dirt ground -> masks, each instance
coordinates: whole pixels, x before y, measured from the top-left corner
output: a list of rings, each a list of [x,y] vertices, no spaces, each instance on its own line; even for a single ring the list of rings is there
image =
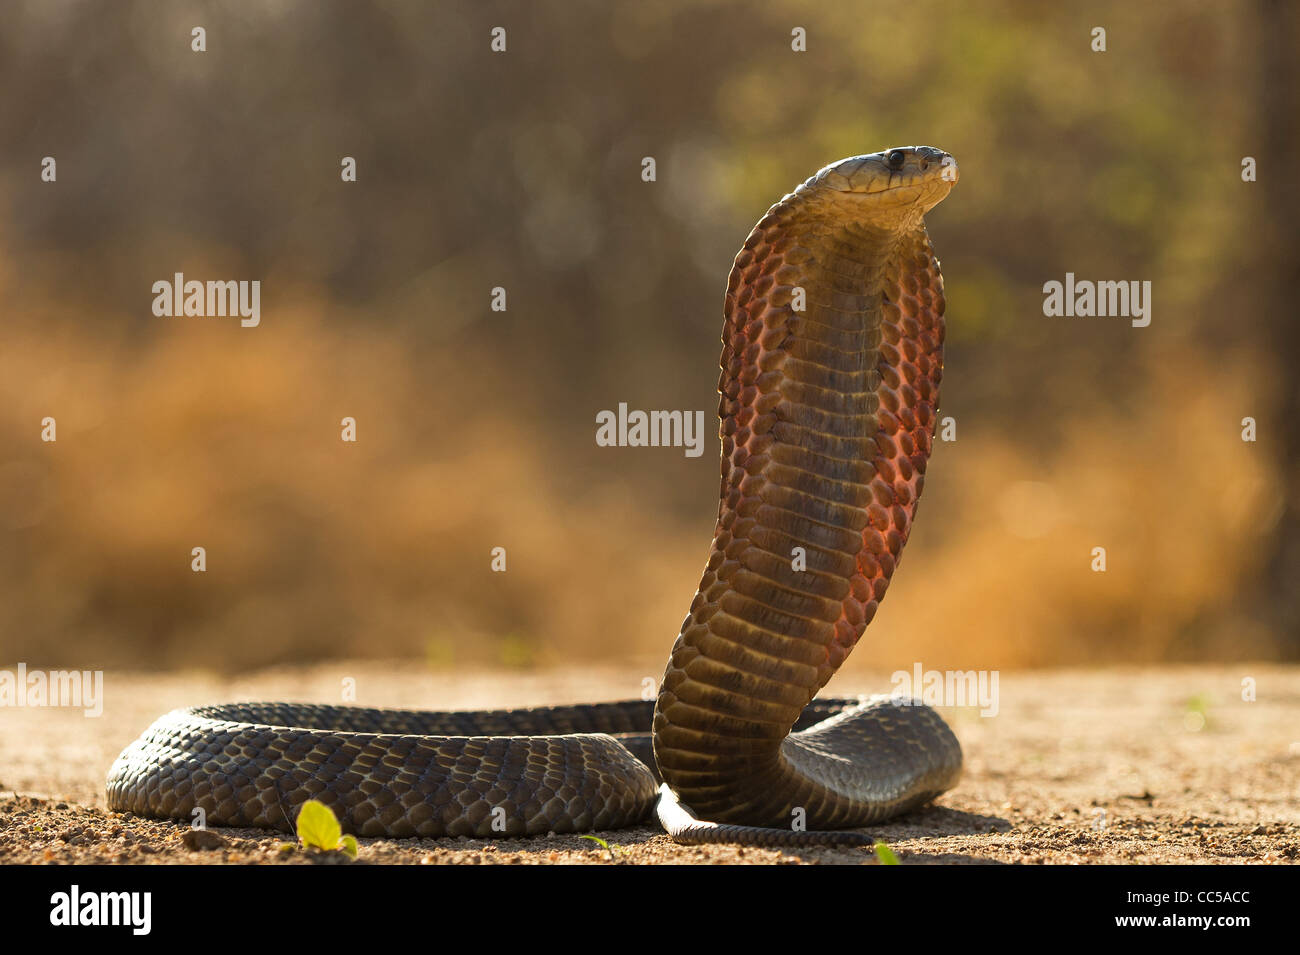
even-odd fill
[[[919,813],[868,831],[891,847],[902,863],[1295,863],[1300,848],[1300,667],[1235,666],[1003,673],[997,716],[981,716],[976,708],[944,709],[967,755],[965,775],[958,788]],[[348,863],[347,857],[287,849],[288,835],[245,829],[216,829],[197,835],[183,825],[107,812],[102,781],[116,753],[161,713],[180,706],[234,699],[339,700],[344,680],[355,680],[356,702],[367,705],[465,707],[542,704],[638,696],[657,668],[531,673],[439,674],[409,665],[359,664],[267,671],[234,680],[205,675],[106,674],[103,716],[87,719],[79,709],[0,708],[0,863]],[[871,849],[768,850],[720,846],[680,847],[650,827],[598,834],[611,848],[572,835],[529,839],[360,840],[359,862],[424,864],[667,863],[875,863]],[[887,690],[888,676],[838,678],[829,690],[845,695]],[[1255,700],[1243,700],[1243,681],[1253,681]]]

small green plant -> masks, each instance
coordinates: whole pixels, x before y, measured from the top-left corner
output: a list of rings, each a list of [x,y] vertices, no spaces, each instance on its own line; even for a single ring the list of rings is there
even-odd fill
[[[584,835],[579,838],[589,840],[597,844],[607,852],[610,861],[614,861],[614,849],[604,840],[592,835]]]
[[[1184,724],[1188,729],[1194,730],[1209,729],[1209,715],[1210,699],[1207,693],[1198,693],[1187,700],[1185,705]]]
[[[307,848],[314,848],[324,851],[341,851],[355,859],[358,853],[358,845],[354,836],[342,834],[341,827],[336,817],[329,807],[317,800],[308,800],[302,806],[299,812],[296,825],[297,835],[303,846]]]
[[[885,865],[900,865],[899,861],[896,855],[884,841],[877,841],[874,846],[874,851],[880,864]]]

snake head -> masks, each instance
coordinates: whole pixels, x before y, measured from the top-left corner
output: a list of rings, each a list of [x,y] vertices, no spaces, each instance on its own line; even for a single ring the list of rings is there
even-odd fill
[[[901,217],[922,216],[946,197],[958,178],[957,164],[951,155],[935,147],[915,146],[894,148],[843,159],[825,166],[804,183],[799,191],[809,191],[822,196],[832,195],[857,204],[869,202],[873,208],[859,211],[866,218],[887,217],[893,209]]]

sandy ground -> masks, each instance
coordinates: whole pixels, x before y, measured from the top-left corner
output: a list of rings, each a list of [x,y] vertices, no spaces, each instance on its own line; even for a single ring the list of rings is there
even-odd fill
[[[1300,667],[1237,666],[1003,673],[997,716],[982,716],[974,707],[943,710],[966,751],[966,772],[958,788],[919,813],[869,831],[890,845],[902,863],[1295,863],[1300,848]],[[117,752],[164,710],[204,702],[252,698],[339,701],[343,680],[355,680],[357,703],[372,705],[465,707],[542,704],[638,696],[657,668],[535,673],[429,674],[412,665],[360,664],[262,672],[239,680],[202,675],[106,674],[103,716],[87,719],[79,709],[0,708],[0,862],[211,863],[348,863],[346,857],[293,851],[285,834],[227,828],[194,835],[183,825],[107,812],[102,781]],[[720,846],[680,847],[649,827],[597,834],[611,845],[608,851],[575,835],[519,840],[360,840],[359,862],[428,864],[876,862],[867,849],[779,851]],[[879,692],[890,684],[883,675],[839,680],[830,689],[843,694]],[[1243,700],[1243,680],[1254,680],[1256,700]]]

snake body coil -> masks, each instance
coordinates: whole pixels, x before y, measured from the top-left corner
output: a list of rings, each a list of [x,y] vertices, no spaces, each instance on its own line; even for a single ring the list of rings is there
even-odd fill
[[[860,834],[820,831],[866,825],[918,806],[955,785],[962,765],[958,741],[934,711],[922,705],[813,699],[853,648],[883,597],[911,529],[931,447],[942,367],[944,286],[922,216],[946,196],[957,176],[950,156],[930,146],[853,157],[825,167],[767,211],[736,258],[727,289],[720,384],[721,498],[712,552],[654,704],[640,702],[448,713],[273,703],[232,704],[175,711],[161,718],[119,756],[107,778],[109,808],[189,820],[197,807],[211,824],[291,829],[298,805],[313,797],[330,804],[348,832],[388,836],[517,835],[618,828],[646,821],[657,801],[659,819],[679,842],[735,841],[774,845],[866,841]]]

